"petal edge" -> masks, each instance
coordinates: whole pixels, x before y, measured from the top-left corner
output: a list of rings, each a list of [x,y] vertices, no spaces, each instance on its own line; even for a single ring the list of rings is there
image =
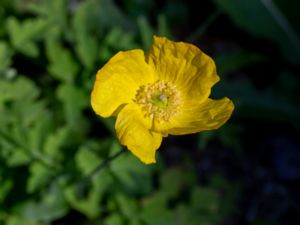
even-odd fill
[[[144,53],[142,50],[135,49],[137,50],[123,51],[119,52],[108,61],[97,73],[93,89],[91,95],[91,104],[94,111],[99,115],[103,117],[108,117],[112,115],[116,112],[120,105],[126,104],[132,102],[133,99],[139,86],[149,82],[153,82],[154,76],[152,68],[146,64]]]
[[[174,42],[167,39],[168,38],[154,36],[153,43],[146,57],[146,62],[154,68],[160,79],[174,84],[180,89],[182,93],[185,93],[186,97],[192,96],[199,101],[203,101],[209,97],[213,85],[219,81],[219,77],[216,72],[216,67],[212,58],[207,55],[196,46],[188,43],[180,42]]]
[[[162,135],[158,133],[150,131],[151,123],[153,122],[149,118],[145,118],[141,110],[138,105],[132,103],[125,106],[120,112],[117,117],[117,120],[115,126],[117,135],[122,145],[124,145],[137,157],[146,164],[155,163],[155,154],[156,150],[160,147],[162,140]]]
[[[167,133],[173,135],[183,135],[188,134],[217,129],[226,123],[230,117],[234,109],[234,103],[228,98],[226,97],[219,100],[208,99],[201,103],[197,105],[185,105],[181,112],[178,116],[174,116],[170,121],[163,124],[155,124],[156,132],[160,132]]]

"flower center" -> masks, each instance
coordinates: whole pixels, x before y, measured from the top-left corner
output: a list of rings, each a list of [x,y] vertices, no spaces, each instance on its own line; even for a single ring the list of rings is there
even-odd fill
[[[169,83],[161,81],[156,82],[151,84],[147,84],[140,87],[137,92],[135,102],[139,104],[144,112],[146,112],[145,116],[156,119],[159,121],[163,120],[168,122],[169,118],[178,112],[180,107],[180,95],[175,86]]]

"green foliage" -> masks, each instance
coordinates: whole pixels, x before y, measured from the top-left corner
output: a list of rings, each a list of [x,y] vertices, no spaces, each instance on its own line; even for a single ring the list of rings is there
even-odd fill
[[[290,123],[293,125],[298,126],[297,119],[300,113],[300,110],[298,106],[290,100],[287,100],[284,96],[282,97],[274,95],[271,91],[267,90],[257,91],[249,81],[245,80],[241,86],[239,82],[232,82],[229,84],[226,82],[216,88],[215,91],[216,95],[226,92],[235,102],[239,112],[239,116],[243,118],[255,118],[259,120],[270,121],[280,121]],[[240,96],[237,98],[233,97],[235,96]]]
[[[7,68],[11,65],[12,61],[11,56],[12,56],[12,52],[10,48],[7,43],[0,41],[0,63],[1,61],[0,68],[0,77],[1,77]]]
[[[80,187],[76,183],[68,186],[65,190],[65,195],[66,199],[70,204],[70,205],[90,218],[96,218],[103,209],[101,210],[100,204],[99,204],[104,195],[106,190],[109,188],[112,183],[112,178],[107,171],[103,171],[103,172],[93,179],[91,186],[87,193],[79,193],[79,196],[77,191],[81,192]],[[76,165],[81,172],[82,170],[82,175],[88,175],[102,160],[93,152],[89,148],[83,147],[78,150],[75,156]],[[83,194],[87,196],[82,197]]]
[[[63,216],[68,212],[69,206],[65,200],[63,190],[64,186],[62,180],[59,180],[52,183],[50,187],[43,193],[42,198],[38,201],[29,201],[24,204],[20,213],[23,218],[34,221],[41,221],[49,223],[55,219],[61,218]]]
[[[37,57],[39,53],[39,50],[35,41],[39,39],[46,30],[48,26],[48,22],[43,19],[28,19],[21,23],[16,18],[12,17],[11,17],[6,20],[6,24],[11,43],[17,51],[19,51],[22,53],[32,57]]]
[[[235,23],[242,28],[254,35],[271,40],[278,45],[280,49],[287,59],[294,63],[300,63],[300,39],[298,35],[294,29],[281,11],[273,1],[259,0],[246,1],[242,0],[213,0],[219,6],[221,10],[228,14]]]
[[[118,51],[138,48],[149,49],[153,35],[172,36],[171,23],[180,19],[187,20],[187,7],[183,1],[166,1],[170,3],[157,16],[152,13],[155,3],[151,1],[127,0],[123,5],[129,12],[124,12],[114,1],[108,0],[69,1],[65,0],[14,1],[0,0],[0,215],[0,225],[100,224],[109,225],[164,225],[175,224],[180,225],[191,224],[216,225],[229,215],[235,212],[235,206],[240,187],[236,184],[227,182],[224,178],[216,176],[206,185],[199,185],[193,164],[182,168],[178,166],[167,168],[160,159],[156,165],[146,166],[130,154],[123,155],[93,177],[90,182],[81,185],[82,178],[88,175],[102,162],[122,149],[115,137],[114,118],[104,120],[96,116],[91,109],[89,99],[96,72],[108,59]],[[255,64],[269,61],[268,56],[253,50],[249,51],[239,45],[215,56],[218,71],[223,78],[222,84],[214,89],[214,96],[227,94],[234,100],[237,109],[234,118],[250,118],[289,122],[297,126],[299,107],[292,101],[286,101],[285,96],[297,98],[297,79],[290,70],[282,71],[273,89],[257,91],[249,79],[232,83],[228,78],[237,71],[241,71]],[[280,24],[277,16],[259,1],[229,1],[215,0],[216,5],[224,12],[239,26],[253,35],[271,40],[276,43],[289,61],[297,64],[299,55],[298,38],[293,29],[288,29]],[[200,133],[199,138],[199,147],[204,150],[210,140],[218,139],[225,147],[240,151],[239,135],[243,130],[242,126],[232,123],[216,132]],[[193,34],[189,40],[197,41],[199,37],[218,16],[218,11]],[[75,214],[85,221],[68,221]],[[270,224],[263,221],[258,221],[252,224]],[[280,99],[274,93],[279,88],[278,95],[284,96]],[[138,13],[133,8],[141,9]],[[280,7],[286,5],[282,1]]]
[[[48,68],[49,73],[56,79],[67,82],[71,83],[74,82],[75,76],[78,72],[79,68],[78,65],[72,56],[68,49],[64,48],[60,42],[59,44],[59,40],[52,38],[47,38],[46,43],[46,50],[47,56],[50,62]]]
[[[16,216],[12,216],[8,218],[6,224],[7,225],[17,225],[21,224],[28,225],[41,225],[43,224],[39,223],[33,221],[27,220],[21,217]]]
[[[147,49],[149,49],[151,45],[152,41],[152,37],[154,33],[152,30],[152,29],[145,17],[139,17],[138,19],[138,23],[142,38],[144,48]]]
[[[216,55],[216,57],[215,58],[219,74],[222,74],[222,76],[225,76],[237,70],[239,70],[256,63],[260,63],[264,61],[265,60],[263,56],[257,53],[249,52],[238,50],[234,51],[232,51],[228,53],[221,53],[220,55]]]
[[[87,69],[92,70],[95,63],[99,54],[101,54],[96,50],[99,49],[98,43],[96,37],[92,33],[95,29],[93,21],[97,17],[97,13],[95,10],[95,1],[87,1],[79,5],[75,13],[72,21],[73,29],[75,33],[75,39],[76,45],[75,49],[79,58],[81,62]]]

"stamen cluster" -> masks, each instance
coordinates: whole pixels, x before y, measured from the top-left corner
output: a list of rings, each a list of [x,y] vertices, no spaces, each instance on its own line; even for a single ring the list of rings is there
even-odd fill
[[[138,90],[136,95],[135,102],[139,104],[144,112],[146,113],[145,116],[156,119],[158,121],[163,121],[161,120],[167,121],[180,110],[180,94],[176,88],[176,86],[170,83],[162,81],[157,81],[154,83],[148,84],[141,86]]]

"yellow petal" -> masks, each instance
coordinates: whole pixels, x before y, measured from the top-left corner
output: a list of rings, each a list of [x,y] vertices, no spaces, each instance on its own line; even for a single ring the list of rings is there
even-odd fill
[[[203,101],[209,97],[211,88],[215,83],[219,81],[219,78],[216,72],[215,64],[213,60],[194,45],[182,42],[173,42],[165,38],[154,36],[153,44],[146,58],[148,64],[155,68],[156,72],[160,79],[172,83],[178,87],[183,94],[185,99],[192,95],[194,100],[198,102]]]
[[[181,112],[174,116],[170,121],[166,122],[155,123],[154,129],[158,132],[166,133],[174,135],[181,135],[194,133],[207,130],[211,130],[216,129],[222,126],[230,117],[233,111],[234,106],[231,100],[227,98],[222,98],[224,99],[216,100],[208,99],[201,103],[196,105],[190,105],[190,102],[182,107]]]
[[[152,122],[150,118],[144,116],[139,106],[134,103],[132,103],[125,106],[118,114],[115,127],[117,135],[121,143],[126,146],[132,153],[142,161],[147,164],[156,162],[155,157],[155,153],[161,144],[162,140],[162,135],[154,132],[151,132],[150,129]]]
[[[120,52],[110,59],[108,63],[98,71],[91,96],[91,104],[95,112],[99,115],[104,117],[108,117],[117,113],[120,106],[133,101],[137,90],[143,84],[154,82],[154,74],[153,70],[145,61],[144,52],[141,50],[132,50],[130,51]]]

